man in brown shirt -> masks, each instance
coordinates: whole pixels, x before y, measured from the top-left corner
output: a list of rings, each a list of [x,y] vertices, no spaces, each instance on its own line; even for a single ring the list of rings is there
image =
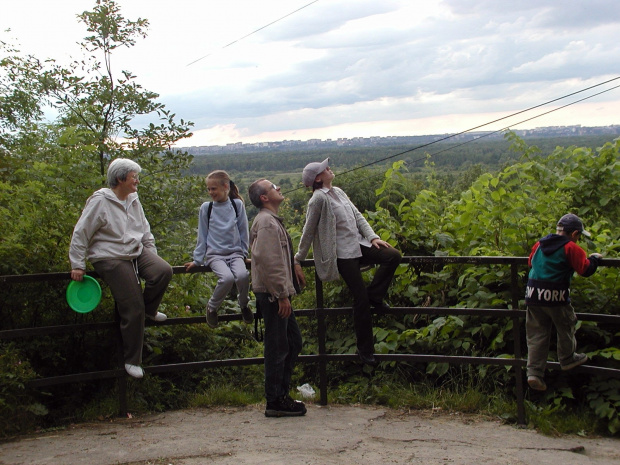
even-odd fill
[[[249,196],[252,203],[260,210],[253,222],[250,232],[250,237],[252,289],[256,297],[257,312],[262,314],[265,326],[264,341],[265,392],[267,403],[265,413],[266,417],[301,416],[306,413],[305,405],[301,402],[292,399],[289,394],[291,378],[294,366],[302,346],[302,337],[291,306],[291,297],[296,294],[299,288],[294,272],[292,243],[281,219],[277,214],[284,197],[276,185],[265,179],[261,179],[254,182],[249,188]]]

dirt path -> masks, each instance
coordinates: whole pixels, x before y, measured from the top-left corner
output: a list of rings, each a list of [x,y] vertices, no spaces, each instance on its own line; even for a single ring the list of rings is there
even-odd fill
[[[73,425],[65,430],[30,436],[0,444],[0,464],[113,465],[141,465],[256,464],[285,465],[310,464],[314,465],[451,464],[552,464],[571,465],[620,463],[620,440],[576,437],[549,438],[534,432],[475,417],[419,412],[410,413],[366,406],[333,406],[323,407],[312,404],[304,418],[264,418],[262,407],[203,409],[176,411],[130,419],[119,419],[108,422]]]

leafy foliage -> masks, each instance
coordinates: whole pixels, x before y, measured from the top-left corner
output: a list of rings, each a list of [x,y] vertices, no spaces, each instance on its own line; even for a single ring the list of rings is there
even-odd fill
[[[142,88],[130,71],[113,74],[112,52],[120,47],[130,47],[146,33],[147,20],[126,20],[113,0],[97,0],[93,10],[79,15],[89,34],[82,43],[85,56],[64,69],[52,60],[41,61],[0,43],[0,158],[0,275],[68,270],[67,253],[71,232],[87,196],[103,185],[106,166],[116,157],[132,158],[143,166],[140,195],[161,255],[174,265],[188,260],[195,241],[197,212],[204,196],[204,184],[194,173],[217,168],[229,169],[221,158],[195,160],[172,146],[190,135],[191,123],[179,120],[157,101],[158,95]],[[558,217],[569,211],[580,214],[594,237],[582,245],[589,251],[616,258],[620,249],[619,141],[608,142],[597,149],[572,146],[541,151],[508,132],[512,152],[505,151],[494,161],[507,164],[491,173],[477,156],[452,161],[463,173],[437,171],[450,164],[450,158],[426,156],[422,167],[400,160],[392,163],[378,176],[377,170],[359,170],[336,178],[382,238],[410,256],[525,256],[536,240],[554,229]],[[6,422],[30,411],[27,423],[46,411],[24,387],[35,376],[109,368],[115,364],[116,348],[106,331],[33,340],[0,346],[1,408]],[[385,315],[375,320],[375,350],[379,353],[409,353],[508,357],[514,345],[512,319],[466,316],[428,317],[410,314],[402,318]],[[393,306],[438,306],[505,309],[513,307],[510,270],[503,266],[443,265],[424,263],[413,266],[400,265],[388,299]],[[439,363],[422,364],[384,363],[375,374],[345,362],[328,366],[330,380],[342,398],[390,403],[386,382],[409,387],[423,381],[428,389],[449,387],[452,392],[512,393],[514,377],[503,368],[457,367]],[[246,327],[235,322],[210,332],[204,326],[148,327],[145,338],[145,364],[260,356],[261,350]],[[100,311],[84,315],[72,314],[63,302],[64,282],[1,287],[0,292],[0,320],[2,329],[112,320],[113,302],[106,286]],[[188,393],[206,393],[194,402],[211,403],[210,386],[222,382],[256,392],[262,381],[261,366],[238,369],[217,369],[148,378],[130,386],[136,409],[174,409],[192,402]],[[578,383],[566,374],[548,380],[559,387],[529,404],[530,411],[543,416],[586,404],[614,435],[619,431],[617,383],[583,376]],[[619,314],[619,268],[602,268],[590,279],[575,278],[571,295],[576,311]],[[214,283],[212,276],[176,275],[161,307],[170,316],[200,316]],[[598,364],[618,368],[619,334],[595,323],[585,322],[579,326],[578,340]],[[96,399],[109,398],[114,386],[99,384],[101,392],[90,392],[87,385],[68,392],[50,390],[55,400],[47,404],[52,420],[78,415],[72,405],[85,405],[83,412],[95,410]],[[351,318],[328,318],[329,352],[350,355],[356,350]],[[295,242],[299,241],[308,191],[292,190],[281,210]],[[269,155],[282,181],[293,190],[299,184],[280,172],[316,160],[316,154]],[[323,286],[327,307],[350,307],[350,292],[340,280]],[[242,191],[248,179],[272,166],[258,158],[254,161],[230,158],[238,167]],[[301,321],[306,353],[316,353],[317,337],[313,319]],[[340,160],[358,164],[377,159],[376,153],[345,150]],[[316,380],[316,365],[299,366],[295,379]],[[308,292],[295,299],[295,308],[314,308],[314,296]],[[43,120],[45,106],[53,106],[59,117],[51,122]],[[237,311],[233,300],[225,302],[224,311]],[[314,278],[308,270],[309,288]],[[526,270],[520,270],[522,284]]]
[[[2,44],[5,55],[1,62],[0,85],[2,100],[0,151],[3,155],[0,170],[0,219],[6,228],[0,242],[0,261],[3,275],[66,269],[66,253],[72,229],[88,196],[103,185],[106,168],[110,161],[121,156],[135,160],[143,167],[141,199],[164,258],[180,260],[186,252],[190,238],[194,235],[195,217],[202,185],[197,179],[182,175],[192,163],[192,157],[170,146],[189,135],[190,122],[180,121],[157,100],[158,94],[143,89],[129,71],[122,71],[120,77],[113,74],[112,52],[118,48],[134,46],[137,38],[145,37],[148,21],[141,19],[132,22],[122,16],[118,5],[113,0],[97,0],[94,9],[77,16],[90,33],[81,44],[86,55],[65,68],[50,59],[43,62],[31,56],[22,57],[18,50]],[[51,124],[42,120],[44,106],[52,106],[59,115]],[[147,124],[136,125],[137,118]]]
[[[483,173],[453,201],[430,176],[429,189],[422,189],[414,199],[405,198],[396,206],[385,196],[376,203],[386,202],[395,212],[394,216],[386,209],[367,213],[375,229],[394,241],[406,255],[436,255],[523,256],[528,254],[534,242],[554,229],[557,218],[570,211],[579,214],[594,234],[584,245],[588,252],[602,252],[609,258],[617,257],[619,243],[617,202],[610,206],[610,199],[616,198],[620,182],[620,141],[610,142],[596,150],[572,147],[555,149],[548,157],[541,157],[535,148],[527,147],[523,141],[508,132],[507,137],[522,154],[522,159],[495,174]],[[437,269],[423,267],[400,273],[392,288],[394,302],[405,300],[414,305],[497,308],[511,308],[510,271],[500,266],[450,265]],[[419,318],[404,330],[391,320],[383,321],[377,348],[381,353],[396,352],[435,353],[501,356],[512,347],[512,322],[478,317],[461,318],[452,316],[436,318],[429,322]],[[620,269],[602,268],[593,277],[573,280],[571,296],[577,311],[618,314],[618,281]],[[617,432],[617,403],[594,380],[582,386],[568,386],[556,400],[568,395],[575,397],[589,391],[590,405],[598,408],[597,416],[607,419],[610,433]],[[584,347],[607,347],[601,352],[593,352],[604,358],[614,369],[620,366],[611,355],[617,351],[618,335],[594,323],[588,323],[578,335]],[[428,364],[427,374],[436,377],[451,376],[454,370],[445,364]],[[509,378],[493,369],[493,378],[509,385]],[[487,380],[492,370],[480,368],[478,373]],[[385,181],[387,186],[394,173],[388,170]],[[525,269],[520,275],[525,281]]]
[[[185,174],[193,158],[171,146],[189,135],[192,123],[179,120],[157,100],[158,95],[142,88],[130,72],[113,73],[112,52],[118,48],[131,46],[144,35],[148,22],[125,20],[114,0],[96,0],[94,10],[78,15],[90,34],[82,43],[84,57],[64,68],[51,59],[41,61],[6,44],[0,44],[0,197],[0,221],[4,228],[0,240],[0,274],[7,275],[68,270],[68,248],[72,231],[88,196],[104,185],[107,165],[116,157],[132,158],[143,167],[140,196],[162,256],[169,261],[178,263],[191,251],[195,238],[196,215],[202,192],[202,182]],[[1,287],[0,292],[0,317],[3,329],[82,322],[110,321],[113,317],[113,302],[105,285],[101,311],[79,316],[71,312],[64,302],[64,282]],[[85,371],[114,364],[116,350],[107,332],[91,340],[83,335],[20,342],[17,348],[36,374]],[[91,401],[86,385],[69,393],[58,392],[57,406],[65,397],[69,406]],[[44,119],[44,109],[50,107],[57,116],[52,122]],[[161,347],[155,342],[147,349],[154,354],[161,352]],[[172,285],[170,299],[179,298],[180,291]],[[98,347],[93,345],[94,340],[102,341]]]
[[[587,387],[588,393],[586,397],[589,405],[592,409],[597,417],[607,422],[608,430],[613,434],[620,432],[620,381],[614,379],[601,381],[595,380]]]
[[[47,408],[37,401],[34,393],[26,387],[27,382],[37,377],[29,362],[12,346],[0,347],[0,435],[3,436],[20,432],[26,431],[36,423],[36,416],[43,416],[48,413]]]

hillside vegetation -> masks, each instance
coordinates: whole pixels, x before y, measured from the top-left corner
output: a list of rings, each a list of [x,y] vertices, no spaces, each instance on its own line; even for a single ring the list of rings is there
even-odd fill
[[[114,1],[102,0],[91,13],[80,16],[93,35],[86,39],[85,59],[93,66],[62,68],[51,62],[42,62],[2,43],[0,135],[0,275],[69,271],[68,248],[72,231],[88,196],[104,184],[104,173],[111,160],[121,156],[134,159],[142,166],[140,196],[161,256],[174,266],[187,262],[194,247],[199,205],[207,198],[202,174],[214,168],[230,170],[245,194],[249,181],[265,176],[286,186],[287,201],[281,209],[296,244],[300,236],[309,191],[299,188],[299,172],[313,155],[279,154],[269,159],[239,158],[240,165],[199,166],[197,159],[169,147],[188,136],[191,125],[168,112],[153,93],[142,89],[130,74],[117,77],[106,67],[116,46],[131,46],[146,24],[123,19]],[[552,231],[558,218],[568,211],[580,215],[594,237],[580,244],[589,251],[617,258],[620,247],[620,141],[538,149],[508,132],[505,147],[486,154],[481,145],[471,144],[457,165],[457,148],[429,157],[419,154],[396,157],[383,166],[343,172],[394,153],[348,150],[320,155],[333,157],[338,182],[367,216],[375,231],[406,255],[526,256],[535,240]],[[110,369],[116,365],[116,347],[106,331],[0,342],[0,435],[77,420],[116,414],[114,381],[62,386],[40,392],[26,387],[33,378]],[[330,364],[330,388],[341,401],[377,402],[416,408],[419,398],[411,395],[424,385],[426,392],[476,393],[483,399],[513,398],[513,377],[502,368],[383,363],[371,377],[353,364]],[[377,353],[432,353],[498,357],[511,353],[511,322],[481,317],[402,318],[383,316],[374,322]],[[499,266],[454,265],[419,269],[401,265],[390,291],[389,300],[393,306],[425,306],[510,308],[510,273]],[[261,356],[262,348],[244,325],[233,323],[211,331],[204,325],[150,327],[145,337],[144,365]],[[182,408],[208,396],[216,385],[254,394],[263,388],[261,366],[156,375],[130,385],[131,409],[149,411]],[[69,311],[64,298],[65,282],[0,286],[0,330],[113,320],[114,303],[105,286],[101,307],[87,315]],[[530,398],[529,414],[573,413],[595,419],[589,429],[620,432],[620,382],[588,375],[552,374],[547,383],[555,387],[542,397]],[[602,268],[589,279],[574,279],[572,300],[580,312],[619,314],[619,268]],[[212,275],[175,275],[161,309],[171,317],[201,316],[214,284]],[[599,366],[620,368],[620,332],[589,322],[578,327],[579,346]],[[329,352],[354,353],[352,322],[346,318],[329,321]],[[326,306],[348,306],[351,299],[342,281],[325,286]],[[305,353],[316,353],[316,336],[313,321],[302,324]],[[316,383],[315,365],[299,366],[294,381]],[[293,301],[296,308],[314,308],[314,296],[307,291]],[[155,124],[136,129],[130,123],[137,114],[153,116]],[[52,122],[44,121],[44,106],[53,105],[60,115]],[[224,304],[225,311],[237,311],[233,298]],[[123,33],[110,38],[107,32],[112,25]],[[511,415],[512,404],[502,414]]]

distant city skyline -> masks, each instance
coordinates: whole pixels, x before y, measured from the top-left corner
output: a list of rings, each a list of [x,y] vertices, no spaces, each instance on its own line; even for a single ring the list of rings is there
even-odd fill
[[[223,145],[197,146],[193,145],[179,146],[180,150],[186,150],[191,154],[197,154],[218,153],[236,151],[261,151],[262,149],[319,148],[323,146],[371,146],[413,143],[425,143],[446,138],[446,142],[469,140],[481,138],[494,138],[499,139],[503,138],[503,132],[481,131],[472,131],[461,134],[437,134],[398,136],[375,136],[329,139],[290,140],[272,141],[252,143],[236,142]],[[529,129],[513,129],[515,133],[522,137],[560,137],[586,135],[620,135],[620,125],[595,126],[591,127],[579,125],[563,126],[540,127]]]

